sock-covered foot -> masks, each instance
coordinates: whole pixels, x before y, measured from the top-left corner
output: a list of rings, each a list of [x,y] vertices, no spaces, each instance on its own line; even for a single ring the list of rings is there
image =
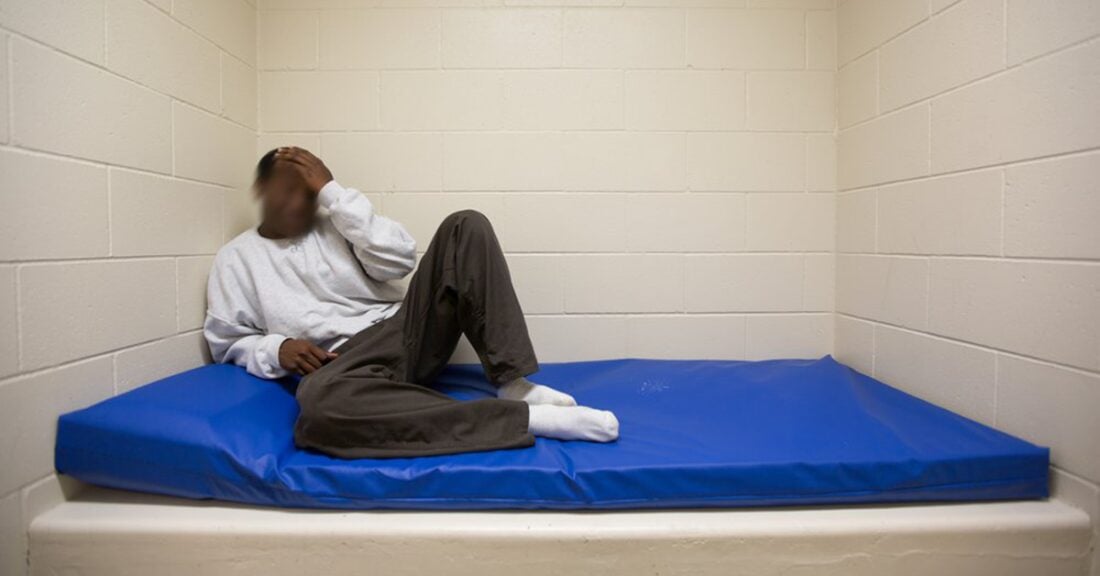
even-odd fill
[[[523,376],[502,385],[496,390],[499,398],[524,401],[531,405],[577,406],[577,402],[572,396],[544,385],[531,382]]]
[[[582,440],[600,442],[611,442],[619,437],[619,423],[615,415],[609,411],[582,406],[530,405],[528,430],[534,435],[563,440]]]

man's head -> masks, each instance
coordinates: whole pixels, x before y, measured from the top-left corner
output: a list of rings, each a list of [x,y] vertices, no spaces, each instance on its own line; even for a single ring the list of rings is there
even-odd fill
[[[292,163],[275,157],[278,150],[271,150],[262,157],[257,165],[254,189],[262,204],[262,216],[264,232],[281,237],[293,237],[302,235],[309,231],[313,224],[317,208],[316,194],[311,192],[300,172]]]

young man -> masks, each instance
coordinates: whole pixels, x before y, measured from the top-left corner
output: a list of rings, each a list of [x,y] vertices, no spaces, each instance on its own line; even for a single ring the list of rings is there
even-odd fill
[[[416,242],[400,223],[375,213],[371,201],[357,190],[341,187],[321,160],[306,150],[290,147],[270,151],[259,162],[254,188],[262,203],[262,223],[234,238],[216,254],[208,285],[208,310],[203,330],[215,361],[235,363],[262,378],[277,378],[292,373],[302,375],[296,395],[301,410],[294,429],[295,444],[342,458],[416,456],[532,446],[535,436],[605,442],[617,439],[619,423],[611,412],[577,405],[571,396],[525,379],[539,369],[501,247],[488,219],[478,211],[464,210],[448,215],[437,229],[404,295],[391,281],[405,277],[415,268]],[[461,334],[465,334],[477,352],[497,398],[461,402],[429,387],[453,353]]]

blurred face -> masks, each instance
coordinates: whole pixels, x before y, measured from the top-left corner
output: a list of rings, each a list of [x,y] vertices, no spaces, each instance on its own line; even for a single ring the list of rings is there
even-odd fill
[[[285,237],[299,236],[309,231],[312,226],[317,208],[316,197],[310,191],[297,171],[283,161],[276,161],[272,174],[266,181],[258,184],[257,192],[262,202],[263,229],[267,233]]]

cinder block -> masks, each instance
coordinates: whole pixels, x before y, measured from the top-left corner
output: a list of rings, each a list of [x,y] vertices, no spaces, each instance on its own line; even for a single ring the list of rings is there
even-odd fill
[[[997,406],[997,425],[1007,431],[1039,444],[1052,447],[1052,463],[1095,483],[1100,481],[1100,461],[1096,457],[1096,438],[1100,437],[1100,419],[1096,418],[1095,406],[1100,405],[1100,376],[1006,355],[1001,353],[998,357]]]
[[[932,259],[929,302],[929,331],[949,337],[1091,370],[1100,369],[1100,307],[1096,306],[1096,295],[1100,289],[1100,268],[1089,264],[952,258]]]
[[[1,265],[0,270],[0,378],[19,372],[19,357],[16,272],[16,266]]]
[[[520,9],[503,8],[476,10],[449,10],[442,13],[442,42],[443,64],[444,68],[535,68],[560,67],[562,59],[562,15],[560,9]]]
[[[864,54],[926,18],[930,9],[927,0],[893,0],[886,2],[879,0],[847,0],[839,3],[837,11],[838,63],[841,66]]]
[[[99,257],[108,255],[107,172],[103,167],[85,163],[7,149],[0,151],[0,215],[0,260],[23,260],[61,258]]]
[[[220,112],[220,55],[217,47],[201,37],[192,30],[142,0],[107,0],[106,16],[107,68],[158,91],[211,111]]]
[[[835,234],[835,200],[833,195],[817,194],[762,193],[747,195],[746,249],[752,251],[833,251]]]
[[[222,111],[225,116],[250,128],[255,131],[257,127],[257,74],[255,69],[232,56],[221,53]]]
[[[270,151],[279,147],[288,146],[295,146],[303,148],[321,157],[324,162],[329,163],[321,145],[321,134],[273,133],[271,134],[257,134],[257,146],[253,164],[259,161],[260,157]]]
[[[512,281],[523,310],[527,314],[559,314],[563,312],[563,291],[560,267],[561,257],[557,255],[526,255],[508,254],[507,260]]]
[[[833,312],[835,305],[835,280],[836,276],[835,265],[835,254],[804,254],[803,295],[802,310],[810,312]]]
[[[834,345],[833,354],[837,360],[866,375],[872,375],[874,366],[874,334],[875,324],[840,314],[836,314],[834,326]]]
[[[172,259],[131,260],[26,265],[21,268],[19,289],[21,340],[21,365],[23,370],[35,370],[173,334],[176,329],[175,265]],[[88,386],[90,378],[79,378],[80,386]]]
[[[1004,68],[1004,0],[968,0],[923,23],[883,46],[879,51],[880,67],[880,104],[882,110],[891,110],[961,85]]]
[[[261,68],[265,70],[306,70],[318,68],[319,25],[317,12],[293,11],[278,12],[264,11],[259,13],[259,60]]]
[[[876,320],[919,330],[924,328],[927,322],[928,298],[928,260],[923,258],[858,255],[837,255],[837,265],[836,308],[838,312],[871,320]]]
[[[148,344],[130,348],[114,355],[116,384],[117,393],[121,394],[152,382],[211,362],[208,346],[201,331],[195,331],[174,336]]]
[[[175,103],[173,107],[175,175],[233,187],[244,186],[251,182],[256,136],[250,129],[183,104]]]
[[[172,13],[174,17],[252,67],[256,67],[256,7],[245,0],[172,0]]]
[[[811,10],[827,10],[835,8],[835,0],[747,0],[747,6],[750,8],[789,8]]]
[[[259,212],[256,200],[251,190],[228,190],[223,197],[223,242],[227,242],[248,228],[259,224]]]
[[[803,69],[806,61],[806,30],[803,12],[788,10],[688,10],[686,23],[687,35],[686,49],[688,66],[699,68],[770,69],[768,70]]]
[[[505,195],[503,199],[504,213],[499,227],[508,252],[622,252],[626,246],[628,234],[625,218],[627,199],[621,194],[587,193],[528,193]]]
[[[564,308],[567,313],[673,312],[684,311],[684,261],[682,255],[590,255],[562,257],[561,264],[564,288]]]
[[[851,253],[876,253],[876,236],[877,190],[861,190],[837,195],[836,248],[838,252]]]
[[[792,312],[801,310],[803,298],[803,256],[791,255],[685,255],[684,299],[687,312]]]
[[[1097,192],[1097,168],[1100,164],[1100,155],[1094,153],[1013,166],[1006,169],[1004,231],[1004,253],[1010,256],[1100,259],[1100,229],[1095,220],[1100,211],[1100,196]]]
[[[1100,7],[1094,0],[1060,0],[1056,2],[1035,2],[1031,0],[1007,0],[1007,35],[1008,39],[1007,58],[1010,66],[1100,34]]]
[[[573,68],[679,68],[685,65],[685,43],[684,12],[679,10],[613,9],[595,9],[567,9],[564,13],[563,48],[563,66]]]
[[[172,164],[170,99],[99,69],[50,50],[13,38],[12,47],[13,116],[12,141],[19,146],[165,173],[170,172]]]
[[[384,129],[415,130],[451,129],[460,130],[509,129],[513,130],[614,129],[622,127],[622,73],[617,71],[553,70],[458,70],[460,71],[386,72],[382,73],[382,125]]]
[[[0,477],[0,493],[9,493],[28,483],[51,473],[54,469],[53,451],[56,437],[57,417],[62,413],[81,408],[111,396],[113,392],[111,358],[101,357],[60,368],[6,381],[0,388],[0,434],[5,440],[5,449],[0,457],[0,467],[5,471]]]
[[[299,71],[295,72],[263,72],[260,76],[260,112],[261,130],[269,132],[297,132],[372,130],[378,128],[378,76],[376,72],[362,71],[328,71],[320,72]]]
[[[878,79],[879,51],[874,51],[848,63],[838,72],[838,87],[839,97],[837,110],[839,126],[843,128],[874,117],[878,114]]]
[[[806,150],[805,139],[802,135],[758,133],[696,133],[687,135],[687,179],[691,190],[738,191],[803,191],[806,185]]]
[[[685,152],[684,135],[677,133],[651,132],[567,132],[562,135],[562,184],[565,189],[585,191],[675,191],[685,189],[684,156]]]
[[[9,121],[10,113],[10,108],[9,95],[11,91],[9,80],[10,74],[8,68],[9,57],[8,44],[8,40],[9,36],[5,34],[0,34],[0,142],[8,142],[10,138],[10,125]]]
[[[626,223],[625,229],[626,247],[629,251],[648,252],[737,252],[745,249],[746,213],[744,193],[681,193],[634,194],[625,201]]]
[[[102,0],[79,2],[74,3],[70,0],[8,0],[0,14],[0,27],[17,32],[85,60],[102,65],[104,61],[104,5]]]
[[[932,136],[931,153],[932,167],[935,172],[953,171],[1091,148],[1100,145],[1100,122],[1082,121],[1082,111],[1091,110],[1100,98],[1100,68],[1094,64],[1100,60],[1100,43],[1090,43],[1049,56],[936,98],[932,102],[931,130]]]
[[[810,11],[806,13],[807,68],[812,69],[833,71],[837,70],[836,43],[836,12],[829,9]],[[831,0],[827,2],[817,2],[821,4],[832,4]]]
[[[503,73],[503,102],[500,110],[502,126],[508,130],[595,130],[618,129],[623,127],[623,75],[619,71],[547,70],[543,71],[508,71]]]
[[[985,424],[994,425],[996,400],[995,381],[995,353],[985,349],[877,324],[875,328],[875,377],[906,392]]]
[[[183,332],[202,328],[205,319],[207,282],[209,273],[213,263],[213,256],[180,257],[176,261],[177,308],[177,331]]]
[[[627,318],[627,336],[626,355],[630,357],[674,359],[720,359],[739,360],[745,358],[745,315],[657,315],[633,316]]]
[[[621,358],[627,355],[626,339],[629,319],[623,316],[599,314],[601,315],[531,316],[526,319],[529,332],[540,362],[557,362]]]
[[[758,360],[782,358],[819,358],[831,353],[833,338],[833,323],[831,314],[753,314],[746,317],[746,351],[745,358],[749,360]]]
[[[175,179],[116,169],[112,169],[110,177],[111,247],[114,256],[176,255],[183,254],[212,254],[221,246],[223,198],[225,191],[221,188]]]
[[[807,190],[813,192],[835,192],[837,184],[836,175],[836,164],[837,160],[836,139],[833,134],[808,134],[807,139],[807,168],[806,179]]]
[[[836,126],[836,105],[834,76],[833,72],[804,71],[800,72],[750,72],[747,76],[747,126],[751,129],[783,131],[833,131]]]
[[[721,71],[647,71],[626,71],[625,105],[628,128],[642,130],[737,130],[745,127],[745,81],[743,72]]]
[[[839,186],[841,190],[922,176],[929,173],[929,106],[924,104],[881,116],[869,122],[840,131],[838,150],[838,172]]]
[[[441,15],[437,9],[371,9],[351,11],[326,11],[320,13],[319,62],[321,69],[435,68],[440,67]]]
[[[442,135],[429,133],[368,133],[364,134],[323,134],[320,141],[324,160],[336,178],[346,186],[352,186],[365,191],[409,190],[422,191],[440,190],[442,186]]]
[[[381,128],[388,130],[475,130],[498,129],[502,127],[503,90],[503,75],[499,70],[477,71],[405,71],[383,72],[381,76]]]
[[[562,135],[554,133],[444,133],[443,184],[445,190],[487,191],[496,190],[559,190],[563,179],[562,170]]]
[[[975,255],[999,255],[1001,243],[1002,174],[999,170],[976,172],[904,183],[880,188],[877,193],[878,252],[889,253]]]
[[[439,225],[445,217],[453,212],[464,209],[476,209],[488,217],[501,239],[502,245],[505,251],[510,251],[510,244],[503,235],[504,210],[502,194],[484,194],[449,192],[447,193],[411,193],[387,194],[383,196],[381,210],[384,215],[402,224],[417,241],[418,249],[422,251],[426,250]],[[379,209],[377,202],[374,206]]]

